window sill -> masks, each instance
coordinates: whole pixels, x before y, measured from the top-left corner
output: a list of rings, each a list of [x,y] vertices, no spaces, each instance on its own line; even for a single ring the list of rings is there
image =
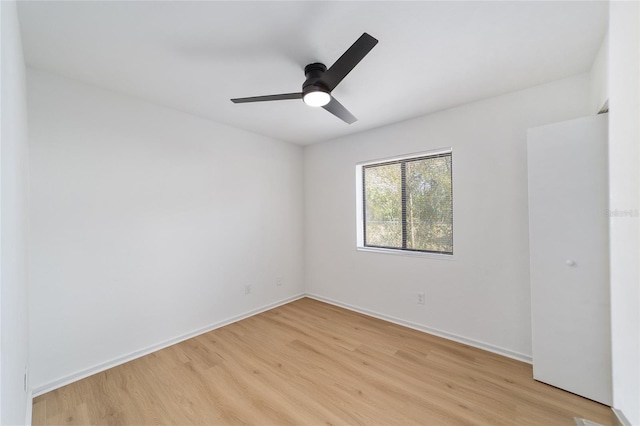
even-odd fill
[[[454,261],[455,259],[454,255],[433,253],[402,250],[380,248],[368,247],[360,247],[356,247],[357,251],[368,252],[382,254],[388,254],[402,256],[416,257],[433,259],[440,260],[450,261]]]

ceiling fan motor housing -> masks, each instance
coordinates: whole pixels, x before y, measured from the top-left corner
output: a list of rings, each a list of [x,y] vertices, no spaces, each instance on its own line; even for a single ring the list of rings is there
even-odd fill
[[[306,79],[302,87],[303,96],[308,93],[312,92],[321,91],[328,93],[330,93],[329,89],[321,80],[322,76],[327,69],[325,65],[321,63],[313,63],[305,66],[304,71]]]

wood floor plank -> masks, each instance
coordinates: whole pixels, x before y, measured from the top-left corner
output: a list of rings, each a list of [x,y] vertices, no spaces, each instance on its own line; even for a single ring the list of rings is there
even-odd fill
[[[37,397],[33,404],[33,425],[190,425],[411,425],[574,425],[574,417],[585,418],[606,426],[613,424],[610,408],[533,380],[531,365],[310,299],[304,298],[169,347]]]

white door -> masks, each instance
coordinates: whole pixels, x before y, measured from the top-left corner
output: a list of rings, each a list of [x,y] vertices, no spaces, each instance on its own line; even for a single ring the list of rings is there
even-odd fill
[[[602,403],[612,405],[609,291],[608,244],[607,114],[602,114],[528,130],[529,219],[532,316],[533,373],[535,379]]]

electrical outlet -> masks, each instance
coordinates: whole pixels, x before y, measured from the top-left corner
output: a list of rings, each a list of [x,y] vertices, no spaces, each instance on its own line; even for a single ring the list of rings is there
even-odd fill
[[[416,302],[419,304],[425,304],[425,293],[423,292],[418,292]]]
[[[245,295],[251,294],[252,288],[251,284],[246,284],[244,287],[244,291]]]
[[[276,279],[276,285],[278,286],[282,286],[283,282],[283,278],[281,276],[277,276]]]

